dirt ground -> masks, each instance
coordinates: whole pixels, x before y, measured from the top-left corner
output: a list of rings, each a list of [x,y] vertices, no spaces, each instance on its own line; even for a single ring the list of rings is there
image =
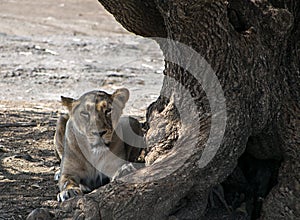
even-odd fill
[[[162,82],[163,60],[162,55],[157,45],[151,40],[138,37],[125,31],[102,7],[96,0],[46,0],[42,1],[32,0],[17,1],[13,0],[1,0],[0,5],[0,219],[23,219],[36,207],[57,207],[56,196],[58,189],[53,176],[59,165],[55,157],[53,149],[53,137],[55,130],[55,124],[60,112],[64,111],[59,102],[60,95],[78,97],[85,92],[95,89],[101,89],[112,93],[116,88],[125,87],[130,89],[131,97],[125,110],[125,114],[133,115],[143,120],[147,106],[157,98]]]

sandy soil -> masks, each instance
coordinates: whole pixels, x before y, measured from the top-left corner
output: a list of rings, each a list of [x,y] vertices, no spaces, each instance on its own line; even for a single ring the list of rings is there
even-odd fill
[[[123,86],[129,88],[132,95],[124,113],[134,115],[143,120],[146,107],[157,98],[162,82],[163,58],[158,46],[151,40],[138,37],[125,31],[102,7],[96,0],[46,0],[42,1],[32,0],[17,1],[13,0],[1,0],[0,5],[0,219],[24,219],[30,211],[37,207],[57,207],[56,196],[58,189],[53,179],[53,175],[58,167],[58,163],[53,153],[53,138],[56,120],[59,114],[63,110],[59,103],[60,95],[78,97],[83,93],[95,89],[100,89],[110,92]]]

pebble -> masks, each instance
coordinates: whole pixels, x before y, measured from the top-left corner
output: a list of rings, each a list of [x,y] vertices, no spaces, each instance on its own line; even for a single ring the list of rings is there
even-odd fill
[[[40,185],[36,184],[35,184],[30,185],[34,188],[40,188]]]

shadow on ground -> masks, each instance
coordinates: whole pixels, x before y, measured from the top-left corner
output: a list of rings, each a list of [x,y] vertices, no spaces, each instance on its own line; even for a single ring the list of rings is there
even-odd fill
[[[43,111],[32,106],[26,107],[26,106],[19,109],[15,108],[7,110],[0,110],[0,202],[0,219],[25,219],[28,214],[34,209],[41,206],[51,208],[57,207],[56,196],[58,189],[53,178],[55,171],[59,165],[53,150],[53,137],[55,129],[56,118],[58,113],[54,111]]]

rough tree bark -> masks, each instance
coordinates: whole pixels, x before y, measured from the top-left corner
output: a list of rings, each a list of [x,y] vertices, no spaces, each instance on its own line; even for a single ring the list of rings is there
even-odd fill
[[[242,1],[226,0],[147,0],[98,0],[127,30],[142,36],[151,37],[159,43],[165,56],[183,60],[199,70],[196,76],[190,72],[167,59],[165,65],[165,77],[160,98],[150,106],[147,115],[149,129],[146,135],[148,147],[152,147],[145,159],[150,165],[104,187],[82,198],[73,199],[63,204],[60,210],[56,211],[56,218],[72,217],[114,219],[201,219],[207,205],[208,197],[212,187],[225,180],[235,167],[238,159],[245,150],[249,137],[257,137],[265,143],[259,146],[247,149],[254,157],[262,159],[283,158],[278,177],[278,183],[267,196],[263,204],[262,219],[300,219],[300,136],[299,132],[300,70],[300,2],[296,0],[248,0]],[[204,91],[204,86],[196,79],[206,72],[203,63],[190,64],[194,61],[194,54],[185,54],[178,56],[179,52],[175,45],[154,37],[166,38],[180,42],[190,47],[203,57],[210,65],[218,78],[224,93],[226,109],[215,109],[214,114],[226,112],[227,117],[225,133],[216,155],[205,167],[199,163],[209,137],[213,116],[210,101]],[[190,120],[183,120],[180,111],[189,112]],[[196,111],[192,110],[188,99],[193,99],[192,105],[196,105]],[[190,96],[183,95],[182,90],[189,90]],[[224,102],[216,97],[216,102]],[[221,130],[216,129],[217,136]],[[176,167],[172,173],[167,172]]]

